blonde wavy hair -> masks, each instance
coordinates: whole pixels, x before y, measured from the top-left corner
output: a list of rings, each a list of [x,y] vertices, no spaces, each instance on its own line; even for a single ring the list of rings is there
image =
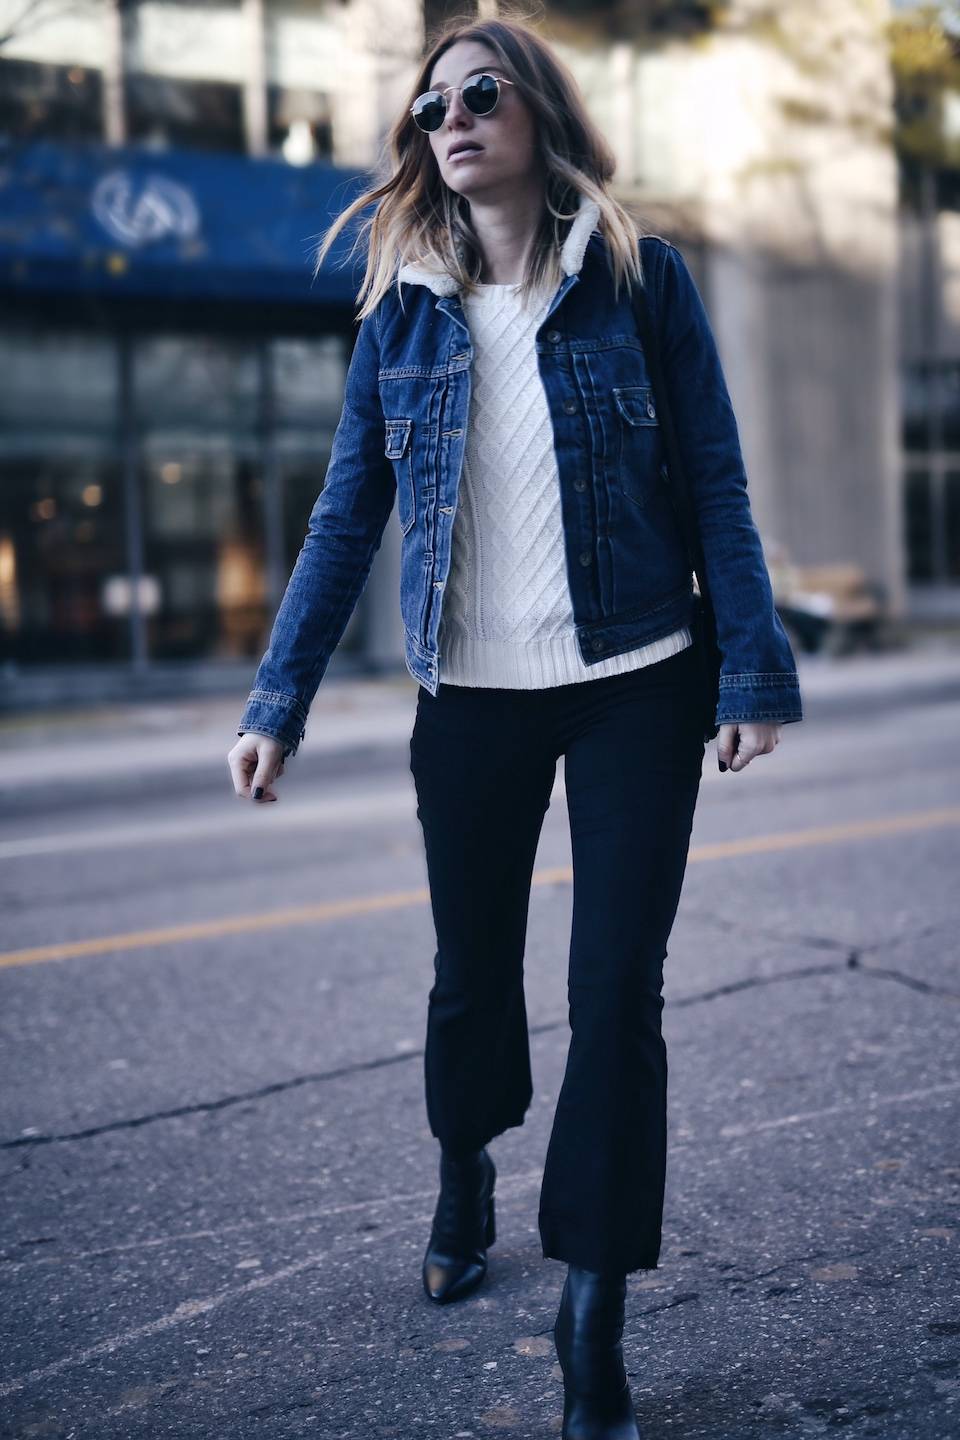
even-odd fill
[[[450,20],[427,48],[406,103],[384,140],[389,178],[364,190],[333,222],[324,233],[316,254],[314,279],[338,234],[359,212],[376,202],[376,212],[362,223],[345,265],[368,236],[365,275],[358,294],[358,322],[372,313],[393,282],[401,265],[408,262],[438,266],[455,276],[463,293],[472,294],[481,272],[482,254],[470,222],[468,201],[445,185],[427,137],[415,124],[408,108],[429,86],[429,77],[438,59],[459,40],[478,41],[488,47],[535,116],[540,156],[545,174],[545,210],[529,251],[520,291],[523,302],[542,285],[556,288],[562,279],[559,251],[583,194],[597,203],[616,295],[626,276],[643,281],[636,222],[607,189],[617,166],[612,150],[588,114],[575,76],[533,27],[522,18]]]

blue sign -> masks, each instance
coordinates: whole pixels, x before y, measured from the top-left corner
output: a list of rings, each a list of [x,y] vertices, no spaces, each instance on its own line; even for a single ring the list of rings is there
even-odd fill
[[[0,286],[8,291],[239,301],[295,302],[354,305],[363,271],[363,247],[348,261],[358,226],[372,211],[362,211],[338,238],[315,281],[313,277],[314,253],[327,225],[372,181],[368,172],[317,164],[296,167],[272,158],[251,158],[181,150],[149,151],[139,148],[44,141],[0,146]]]

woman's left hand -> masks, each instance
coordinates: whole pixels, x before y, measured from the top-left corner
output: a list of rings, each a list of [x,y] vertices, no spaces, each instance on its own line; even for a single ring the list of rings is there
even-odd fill
[[[720,725],[717,740],[718,760],[721,770],[728,768],[735,773],[744,769],[755,756],[772,752],[781,737],[782,724],[774,722],[737,722]]]

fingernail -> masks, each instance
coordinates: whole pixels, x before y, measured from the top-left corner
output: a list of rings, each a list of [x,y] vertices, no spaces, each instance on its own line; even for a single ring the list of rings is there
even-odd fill
[[[259,786],[254,789],[253,794],[253,798],[257,800],[261,799],[263,794],[263,787]]]
[[[719,768],[721,772],[725,772],[728,768],[727,764],[721,760],[719,760]]]

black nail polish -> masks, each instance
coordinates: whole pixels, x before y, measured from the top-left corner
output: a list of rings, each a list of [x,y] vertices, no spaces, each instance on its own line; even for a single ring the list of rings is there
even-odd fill
[[[719,764],[719,768],[721,772],[725,772],[728,768],[727,764],[721,760],[717,763]]]
[[[258,786],[254,789],[253,794],[253,798],[257,800],[261,799],[263,794],[263,787]]]

